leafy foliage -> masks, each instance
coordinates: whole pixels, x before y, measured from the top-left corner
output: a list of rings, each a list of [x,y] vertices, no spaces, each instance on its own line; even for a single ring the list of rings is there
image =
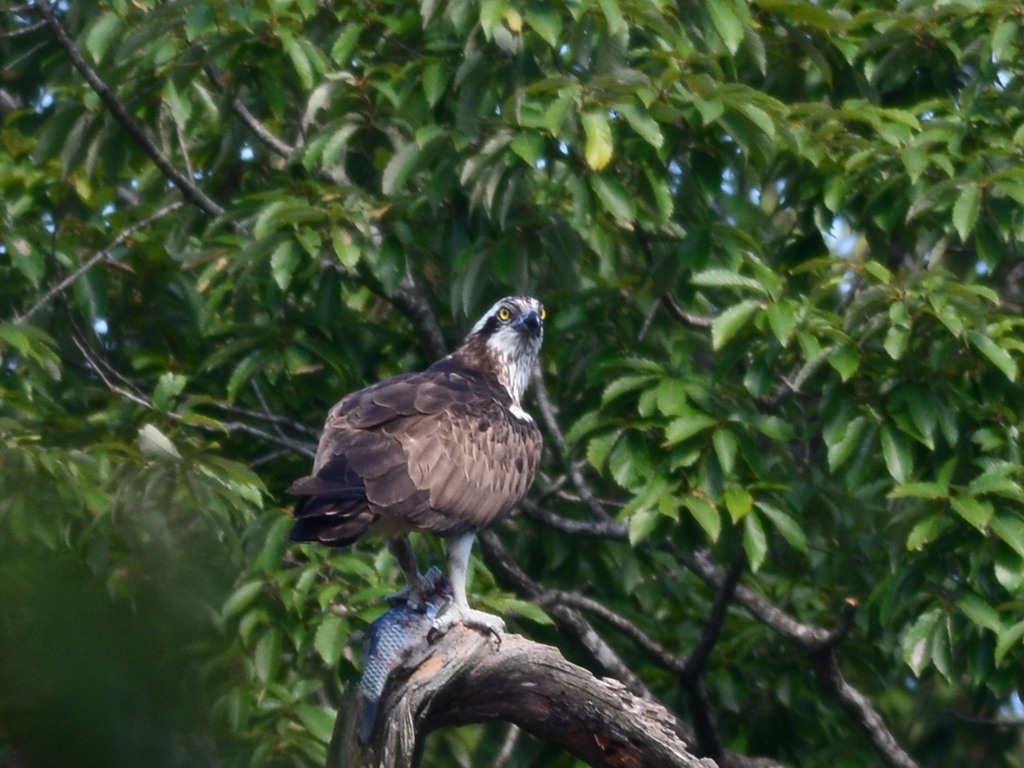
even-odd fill
[[[876,3],[714,0],[673,4],[633,0],[555,4],[457,0],[239,3],[71,0],[49,11],[139,131],[134,133],[85,80],[39,4],[5,10],[0,37],[0,201],[0,480],[0,607],[0,745],[27,763],[232,762],[248,765],[322,765],[343,683],[358,676],[359,633],[380,611],[397,569],[371,545],[337,553],[287,546],[286,483],[305,470],[322,415],[336,396],[377,378],[423,365],[439,345],[435,315],[449,345],[480,310],[506,291],[539,293],[550,310],[542,373],[567,435],[553,432],[532,503],[557,521],[594,522],[569,469],[585,461],[584,480],[623,531],[581,548],[545,515],[517,516],[500,535],[529,576],[550,589],[581,590],[680,658],[697,644],[716,595],[685,566],[685,554],[706,545],[717,562],[746,559],[745,585],[803,623],[832,627],[845,597],[861,601],[855,625],[838,650],[848,680],[873,700],[895,737],[922,764],[1022,764],[1020,732],[991,724],[1020,710],[1024,576],[1024,466],[1020,457],[1024,168],[1023,20],[1017,2]],[[878,760],[853,721],[818,690],[801,651],[734,603],[704,674],[711,714],[728,749],[796,764],[865,765]],[[594,626],[658,697],[687,720],[694,705],[672,673],[598,616]],[[519,616],[512,625],[593,665],[528,601],[477,568],[477,601]],[[490,726],[431,738],[428,762],[467,765],[494,760],[505,732]],[[514,763],[571,764],[522,739]],[[53,734],[56,711],[70,724]]]

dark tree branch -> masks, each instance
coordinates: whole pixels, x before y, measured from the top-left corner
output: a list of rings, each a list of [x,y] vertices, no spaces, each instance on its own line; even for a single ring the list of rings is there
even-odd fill
[[[624,683],[634,694],[650,699],[654,697],[640,679],[621,658],[600,636],[580,612],[566,605],[552,605],[548,611],[563,632],[574,638],[604,670]],[[484,531],[477,535],[487,564],[503,582],[530,599],[536,598],[543,594],[546,590],[527,576],[518,566],[493,531]]]
[[[918,764],[906,753],[889,730],[883,719],[866,696],[846,681],[841,672],[834,648],[828,647],[813,655],[818,679],[821,687],[836,699],[841,707],[861,728],[875,749],[890,768],[918,768]]]
[[[407,270],[393,296],[389,297],[394,306],[408,318],[420,336],[420,341],[429,358],[435,360],[442,358],[448,353],[448,345],[426,293],[411,272]]]
[[[715,763],[694,757],[677,734],[676,720],[663,706],[633,695],[617,680],[595,678],[591,673],[565,660],[555,648],[535,643],[516,635],[505,635],[499,648],[479,633],[456,626],[433,646],[425,642],[412,650],[406,663],[388,680],[367,750],[360,747],[355,737],[361,710],[349,701],[341,708],[329,754],[328,766],[397,768],[411,765],[428,733],[440,727],[498,720],[514,722],[517,726],[599,768],[714,768]]]
[[[716,597],[700,637],[679,671],[680,681],[687,693],[697,739],[698,754],[721,760],[723,748],[713,716],[711,704],[704,680],[704,674],[712,651],[718,639],[746,560],[741,556],[736,556],[733,560],[727,573],[716,593]]]
[[[624,523],[614,520],[584,521],[574,520],[560,516],[531,500],[527,499],[522,502],[521,507],[529,517],[562,532],[572,535],[581,535],[601,539],[628,540],[628,526]]]
[[[635,696],[654,701],[654,696],[633,671],[596,631],[582,614],[569,605],[554,603],[545,609],[556,622],[561,631],[578,642],[599,666],[624,684]],[[486,563],[503,583],[532,600],[540,600],[553,593],[530,579],[517,565],[492,531],[485,531],[478,535]],[[733,752],[723,751],[720,764],[724,768],[780,768],[779,764],[767,758],[750,757]],[[646,641],[645,649],[661,661],[668,661],[667,668],[679,667],[684,663],[673,657],[671,653],[648,638],[637,627],[634,638],[643,645]],[[675,727],[680,738],[687,744],[697,744],[697,735],[690,725],[676,720]],[[600,605],[581,596],[574,595],[568,598],[570,603],[592,607]],[[601,606],[599,613],[616,624],[616,614]],[[627,632],[632,631],[620,626]]]
[[[186,199],[210,216],[221,216],[225,211],[221,206],[208,197],[202,189],[190,178],[178,170],[163,154],[117,97],[109,86],[86,59],[57,19],[49,0],[36,0],[35,7],[46,23],[55,39],[64,50],[74,66],[136,143],[140,145],[160,170],[181,192]]]
[[[688,312],[681,307],[673,294],[667,293],[662,296],[664,304],[673,316],[683,324],[691,327],[702,328],[711,328],[714,322],[714,318],[695,314]]]
[[[892,768],[918,768],[916,763],[898,743],[880,715],[866,696],[846,681],[841,672],[834,648],[845,638],[851,627],[857,603],[850,598],[845,602],[836,629],[830,630],[800,623],[757,593],[739,584],[735,590],[735,600],[756,618],[809,654],[813,660],[820,686],[837,700],[841,707],[860,727],[885,763]],[[702,547],[691,556],[676,554],[685,565],[709,584],[719,589],[726,581],[729,575],[712,562],[708,551]]]
[[[555,590],[546,590],[535,597],[535,603],[549,610],[556,605],[576,607],[596,615],[631,639],[660,664],[666,668],[678,674],[683,672],[685,665],[684,659],[674,654],[647,635],[639,626],[617,613],[609,609],[601,603],[578,593]]]

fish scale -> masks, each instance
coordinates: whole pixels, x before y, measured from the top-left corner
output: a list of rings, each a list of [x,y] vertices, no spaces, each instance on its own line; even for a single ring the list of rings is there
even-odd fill
[[[371,624],[366,645],[364,670],[358,687],[364,699],[362,716],[359,729],[359,738],[362,743],[367,743],[372,731],[380,698],[390,674],[402,663],[410,649],[416,645],[429,633],[438,615],[451,599],[452,592],[450,583],[438,572],[434,578],[435,584],[434,590],[425,597],[423,605],[417,608],[404,601],[392,608]]]

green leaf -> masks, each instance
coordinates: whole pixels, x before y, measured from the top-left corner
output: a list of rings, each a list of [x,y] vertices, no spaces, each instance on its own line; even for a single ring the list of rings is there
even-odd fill
[[[629,517],[628,532],[629,541],[632,546],[636,546],[640,542],[647,538],[653,531],[658,521],[661,516],[657,509],[652,507],[646,507],[638,510]]]
[[[868,426],[869,422],[866,416],[860,415],[851,420],[839,439],[832,443],[827,445],[827,455],[830,471],[835,472],[845,464],[857,449],[861,446],[863,437]]]
[[[759,500],[756,505],[770,520],[783,538],[795,549],[806,555],[809,551],[806,534],[795,519],[780,509]]]
[[[631,104],[620,104],[615,107],[616,111],[623,115],[628,123],[641,138],[656,149],[661,149],[664,139],[659,124],[646,110]]]
[[[694,285],[706,287],[727,287],[750,290],[768,298],[770,292],[758,281],[728,270],[714,268],[702,271],[694,275],[691,281]]]
[[[998,635],[1002,632],[1003,628],[997,611],[975,594],[965,594],[956,601],[955,606],[970,619],[974,624],[987,629]]]
[[[999,634],[994,653],[994,660],[996,665],[1000,666],[1008,653],[1012,650],[1021,648],[1021,642],[1024,637],[1024,621],[1021,621],[1006,629]]]
[[[335,41],[331,49],[330,54],[331,59],[336,63],[347,68],[350,64],[351,57],[363,28],[361,24],[347,24],[342,29]]]
[[[954,205],[952,213],[952,221],[962,241],[966,242],[977,221],[980,210],[981,198],[981,192],[979,187],[973,184],[968,184],[961,192]]]
[[[994,365],[1011,381],[1016,381],[1018,373],[1017,364],[1008,351],[999,345],[989,337],[979,332],[973,331],[968,331],[967,336],[968,340]]]
[[[425,97],[429,106],[434,107],[440,100],[444,93],[447,86],[448,78],[444,65],[439,61],[432,61],[424,67],[422,78],[422,85]]]
[[[167,411],[170,407],[174,398],[181,394],[187,382],[187,378],[183,375],[166,372],[159,379],[152,398],[154,406],[158,411]]]
[[[606,20],[608,31],[613,34],[618,34],[626,29],[626,24],[618,5],[617,0],[598,0],[598,3]]]
[[[711,330],[713,349],[717,350],[722,348],[747,322],[761,306],[761,302],[754,300],[745,300],[731,307],[720,314],[713,322]]]
[[[735,10],[727,0],[708,0],[705,6],[717,31],[731,54],[735,55],[744,37],[743,23]]]
[[[913,527],[907,537],[906,548],[910,551],[920,551],[928,544],[935,540],[945,527],[946,518],[943,514],[933,513],[918,521]]]
[[[1018,515],[1009,512],[999,514],[990,520],[990,525],[992,530],[1021,557],[1024,558],[1024,523]]]
[[[737,453],[738,445],[735,435],[727,429],[719,428],[712,435],[712,441],[715,451],[717,457],[723,473],[727,475],[731,474],[733,470]]]
[[[679,443],[717,424],[717,420],[704,414],[695,413],[690,415],[680,417],[671,421],[665,429],[665,447]]]
[[[767,537],[762,523],[757,513],[751,513],[744,518],[743,525],[743,546],[752,571],[756,573],[764,562],[767,551]]]
[[[139,429],[138,434],[139,449],[144,457],[151,460],[166,462],[178,462],[183,458],[171,440],[152,424],[147,424]]]
[[[893,326],[888,329],[883,345],[886,352],[895,360],[900,360],[906,351],[911,334],[911,329],[897,326]]]
[[[751,512],[754,506],[754,500],[751,494],[745,489],[741,487],[730,486],[723,494],[726,507],[734,524],[738,523]]]
[[[884,425],[881,431],[881,442],[884,460],[891,476],[899,483],[906,483],[909,479],[913,472],[913,461],[910,442],[904,434],[890,425]]]
[[[123,25],[121,18],[112,13],[105,13],[91,26],[85,37],[85,47],[95,62],[100,63],[114,37]]]
[[[633,221],[636,217],[636,206],[635,199],[618,180],[607,174],[592,174],[589,178],[591,186],[606,211],[617,219],[628,221]]]
[[[705,532],[712,543],[717,542],[721,531],[721,518],[715,506],[702,497],[691,495],[684,498],[682,503],[690,512],[693,517]]]
[[[333,614],[328,614],[318,626],[314,640],[314,646],[323,661],[332,669],[336,667],[347,639],[345,623],[341,617]]]
[[[336,714],[334,710],[325,707],[308,704],[297,704],[295,708],[295,712],[306,731],[322,744],[329,744],[333,733]]]
[[[841,344],[833,349],[828,356],[828,362],[840,375],[842,381],[846,382],[856,373],[860,365],[860,355],[856,347],[851,344]]]
[[[911,669],[916,677],[920,676],[932,660],[932,637],[935,632],[941,617],[940,610],[936,608],[922,613],[904,636],[902,641],[904,661]]]
[[[271,254],[270,262],[273,279],[282,291],[287,290],[295,270],[301,261],[299,250],[295,241],[288,237],[281,241]]]
[[[220,611],[220,617],[222,621],[226,622],[238,615],[253,603],[257,596],[262,593],[264,586],[262,580],[252,580],[244,583],[234,590],[224,602]]]
[[[921,498],[935,500],[946,498],[948,493],[948,487],[939,483],[931,482],[912,482],[901,484],[888,494],[888,498],[894,499],[901,498]]]
[[[283,635],[279,629],[271,628],[264,633],[257,642],[253,651],[253,670],[258,680],[264,683],[269,682],[276,677],[279,666]]]
[[[417,143],[413,141],[399,147],[386,166],[382,175],[382,190],[385,195],[392,195],[402,188],[406,182],[417,168],[421,150]]]
[[[583,113],[581,117],[585,135],[585,159],[587,164],[591,169],[599,171],[606,167],[612,158],[614,147],[607,113],[592,111]]]
[[[766,309],[766,315],[770,326],[780,344],[786,347],[796,325],[796,307],[794,302],[787,300],[770,304]]]
[[[525,14],[526,21],[551,48],[556,48],[563,44],[563,28],[561,18],[557,9],[548,3],[535,3],[528,7]]]

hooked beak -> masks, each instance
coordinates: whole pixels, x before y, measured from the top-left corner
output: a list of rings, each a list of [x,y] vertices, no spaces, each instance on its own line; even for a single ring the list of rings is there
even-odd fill
[[[542,327],[542,321],[539,313],[535,310],[531,310],[518,321],[514,324],[515,329],[521,333],[537,336],[540,334]]]

